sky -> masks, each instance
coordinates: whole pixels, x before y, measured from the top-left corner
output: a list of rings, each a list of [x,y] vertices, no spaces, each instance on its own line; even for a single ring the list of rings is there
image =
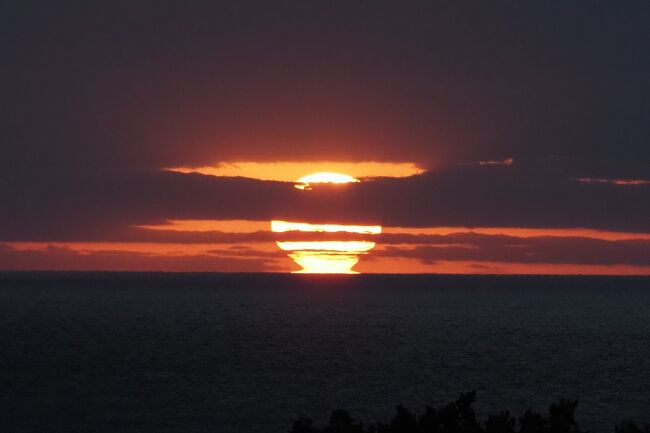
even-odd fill
[[[103,2],[0,2],[0,270],[100,270],[284,272],[300,269],[275,242],[279,240],[332,240],[332,233],[272,233],[270,220],[382,226],[381,235],[338,234],[336,240],[368,240],[376,244],[354,268],[361,272],[637,274],[650,275],[650,28],[650,4],[646,1],[606,2],[441,2],[331,1],[233,2],[119,1]],[[331,170],[359,177],[360,182],[338,185],[323,184],[304,191],[293,187],[297,174]]]

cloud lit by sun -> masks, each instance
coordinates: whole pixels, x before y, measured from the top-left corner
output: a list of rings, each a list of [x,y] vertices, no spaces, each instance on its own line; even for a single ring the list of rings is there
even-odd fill
[[[348,182],[357,179],[379,177],[402,178],[420,174],[424,172],[417,164],[410,162],[384,162],[370,161],[348,162],[312,161],[288,162],[225,162],[210,166],[188,167],[190,166],[169,167],[164,170],[180,173],[196,173],[213,176],[243,177],[269,181],[293,182],[305,176],[305,172],[313,175],[325,172],[337,174],[337,178],[342,180],[344,178],[338,176],[345,176]]]

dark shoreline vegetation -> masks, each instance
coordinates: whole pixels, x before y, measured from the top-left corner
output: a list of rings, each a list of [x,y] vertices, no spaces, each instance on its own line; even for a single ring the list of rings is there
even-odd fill
[[[348,411],[339,409],[332,412],[327,426],[317,427],[310,418],[300,417],[294,421],[289,433],[600,433],[581,429],[574,415],[579,402],[575,400],[564,400],[551,404],[546,415],[529,410],[517,418],[507,410],[491,414],[483,421],[478,420],[472,407],[476,400],[476,392],[461,393],[458,399],[438,409],[427,405],[424,412],[418,415],[401,405],[396,407],[396,411],[390,421],[367,424],[352,418]],[[650,433],[650,424],[641,426],[631,421],[623,421],[613,428],[613,433]]]

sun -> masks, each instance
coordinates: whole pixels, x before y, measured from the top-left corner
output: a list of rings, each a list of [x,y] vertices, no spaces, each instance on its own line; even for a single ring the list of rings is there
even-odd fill
[[[366,254],[375,247],[376,243],[366,240],[320,240],[298,241],[283,241],[279,240],[275,242],[281,250],[287,251],[289,256],[302,268],[295,273],[309,273],[330,274],[334,273],[347,274],[354,274],[359,273],[351,269],[359,262],[359,256]],[[272,221],[272,231],[275,233],[306,232],[327,234],[328,239],[336,239],[337,234],[346,233],[354,233],[366,236],[374,234],[378,234],[382,231],[380,226],[350,226],[329,224],[321,225],[305,223],[296,223],[281,221]],[[290,230],[284,230],[281,226],[290,226]]]
[[[359,180],[349,175],[340,173],[330,172],[318,172],[306,175],[297,180],[295,187],[299,189],[311,189],[310,184],[315,183],[326,183],[341,184],[359,182]]]
[[[278,247],[288,254],[301,268],[297,273],[340,274],[352,274],[359,273],[352,269],[359,262],[359,256],[366,254],[375,247],[375,242],[369,241],[367,237],[381,233],[382,227],[378,225],[349,225],[328,223],[320,224],[313,224],[306,222],[294,222],[278,220],[272,220],[270,229],[281,238],[276,241]],[[318,172],[303,176],[296,181],[295,187],[304,190],[311,190],[311,184],[320,183],[327,183],[342,184],[360,182],[355,178],[346,174],[330,172]],[[319,237],[317,241],[312,237],[308,240],[296,240],[295,233],[303,232],[306,238],[308,233]],[[291,240],[286,240],[287,235],[293,233]],[[351,236],[359,239],[349,240]],[[341,240],[345,233],[345,240]]]

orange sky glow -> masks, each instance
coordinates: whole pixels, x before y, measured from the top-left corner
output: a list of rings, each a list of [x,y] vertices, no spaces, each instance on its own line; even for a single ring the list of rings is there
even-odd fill
[[[650,240],[650,233],[642,233],[611,231],[577,228],[533,228],[499,227],[423,227],[360,226],[335,224],[309,224],[275,220],[271,222],[274,233],[293,230],[308,231],[346,231],[342,228],[351,227],[351,231],[364,230],[374,234],[381,233],[435,234],[440,235],[463,232],[472,232],[486,234],[504,234],[521,237],[548,236],[583,237],[607,240],[641,239]],[[241,233],[247,232],[264,231],[269,229],[269,223],[265,221],[241,220],[169,220],[163,223],[152,225],[141,225],[135,226],[149,230],[192,232],[209,232],[213,231]]]
[[[340,173],[356,179],[375,177],[387,177],[398,178],[416,175],[425,172],[414,163],[410,162],[377,162],[373,161],[361,162],[321,162],[234,162],[224,163],[213,166],[187,167],[170,167],[165,170],[181,173],[196,173],[214,176],[243,177],[271,181],[294,182],[311,182],[303,179],[308,173],[329,172]]]
[[[605,241],[650,240],[650,234],[591,230],[576,228],[554,229],[506,228],[476,227],[428,227],[422,228],[404,227],[350,226],[339,224],[309,224],[304,222],[233,220],[171,220],[157,225],[139,226],[144,230],[154,233],[175,232],[194,232],[208,234],[215,232],[232,233],[273,233],[278,236],[277,243],[265,238],[244,243],[229,243],[109,242],[8,242],[4,244],[13,251],[25,255],[25,261],[14,263],[18,269],[138,270],[237,271],[250,268],[239,262],[219,261],[233,258],[250,261],[252,269],[254,263],[263,264],[260,269],[275,272],[296,272],[328,262],[332,270],[338,272],[387,273],[433,273],[454,274],[461,273],[480,274],[491,273],[514,274],[557,274],[650,275],[650,266],[619,264],[531,263],[506,262],[490,260],[442,260],[428,261],[412,257],[386,256],[392,245],[374,241],[374,236],[391,235],[451,235],[459,233],[474,233],[492,236],[504,235],[519,238],[540,238],[561,239],[566,237],[592,239]],[[315,244],[310,241],[282,241],[282,236],[293,232],[341,235],[348,232],[369,236],[366,242],[346,246],[344,242]],[[66,254],[67,260],[40,264],[33,257],[45,260],[40,254]],[[108,254],[112,256],[126,255],[124,260],[114,259],[99,261]],[[403,244],[401,248],[412,249],[415,245]],[[453,244],[444,244],[438,248],[452,248]]]

